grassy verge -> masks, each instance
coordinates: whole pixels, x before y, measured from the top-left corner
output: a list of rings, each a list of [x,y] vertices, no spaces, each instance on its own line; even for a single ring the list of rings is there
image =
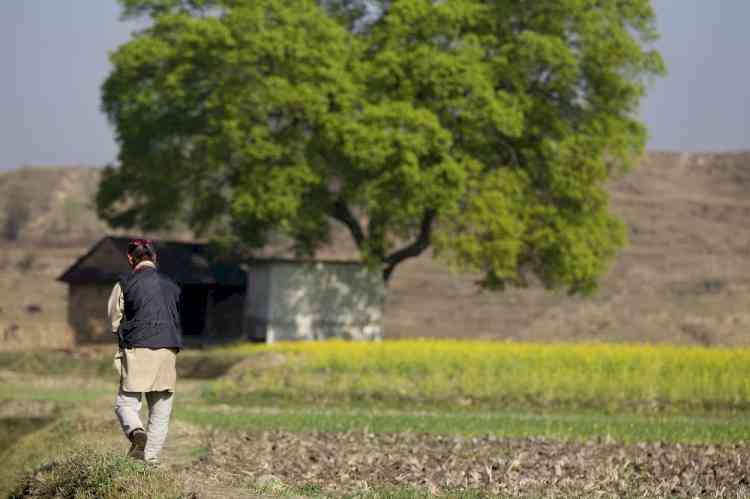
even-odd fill
[[[209,407],[183,406],[176,409],[177,417],[196,424],[230,430],[258,431],[279,430],[307,432],[354,431],[435,433],[442,434],[491,435],[501,437],[544,437],[570,439],[599,437],[628,442],[653,441],[696,443],[732,443],[750,440],[750,421],[742,417],[723,418],[625,415],[537,415],[513,413],[478,414],[474,413],[430,414],[363,412],[317,412],[296,410],[266,411],[237,410],[223,411]]]
[[[670,412],[677,414],[745,413],[750,411],[750,349],[717,349],[690,347],[595,344],[534,344],[469,341],[412,341],[358,343],[338,341],[239,346],[214,352],[233,355],[242,354],[247,358],[205,392],[207,400],[250,406],[310,406],[394,409],[409,408],[440,411],[461,410],[493,411],[514,408],[536,412],[559,408],[572,411],[651,413]]]
[[[13,352],[0,352],[0,369],[19,373],[46,376],[70,376],[80,378],[94,378],[117,379],[112,363],[116,345],[98,351],[90,351],[85,357],[74,352],[60,351]],[[180,353],[177,365],[179,378],[188,379],[211,379],[219,377],[226,373],[232,366],[247,356],[241,353],[233,353],[222,350],[208,351],[184,351]]]
[[[106,435],[97,431],[99,425],[93,425],[91,420],[81,417],[72,416],[70,417],[60,417],[47,421],[36,421],[40,424],[35,428],[28,426],[21,428],[16,427],[12,444],[0,450],[0,460],[3,464],[0,468],[0,497],[5,497],[12,487],[16,485],[25,473],[42,465],[61,458],[86,444],[80,440],[82,435],[94,437],[98,441],[106,441]]]
[[[53,418],[29,417],[12,417],[8,418],[0,418],[0,449],[7,449],[11,447],[24,436],[42,428],[51,422]]]
[[[112,387],[106,388],[94,386],[69,388],[62,386],[37,386],[21,384],[2,384],[0,387],[0,400],[21,400],[26,401],[30,400],[41,401],[64,402],[79,402],[92,401],[107,395],[111,395],[114,399],[114,391]]]
[[[113,371],[112,364],[113,354],[94,353],[85,357],[79,356],[71,352],[59,351],[30,351],[28,352],[0,352],[0,370],[7,370],[19,373],[48,376],[63,376],[61,375],[80,377],[90,376],[111,375]]]
[[[109,406],[104,407],[98,402],[85,402],[74,404],[61,404],[46,418],[0,417],[0,430],[4,444],[0,451],[0,497],[5,497],[14,489],[16,494],[25,489],[30,497],[177,497],[170,490],[181,491],[174,485],[171,472],[161,469],[154,471],[164,479],[159,483],[158,476],[138,463],[123,458],[127,447]]]
[[[38,468],[25,476],[11,493],[9,497],[41,497],[111,498],[111,499],[136,497],[151,498],[175,498],[184,497],[184,492],[178,481],[171,473],[154,468],[121,455],[96,451],[92,449],[82,449],[71,454],[59,461],[54,461]]]

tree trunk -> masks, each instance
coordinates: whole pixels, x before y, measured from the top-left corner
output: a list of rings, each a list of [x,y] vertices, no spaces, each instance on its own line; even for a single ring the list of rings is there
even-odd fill
[[[419,233],[414,241],[386,256],[382,254],[383,271],[382,275],[386,286],[396,266],[406,259],[416,257],[422,254],[431,245],[431,237],[436,211],[432,209],[426,209],[422,216]],[[331,217],[347,226],[358,249],[362,249],[366,237],[360,223],[343,200],[339,199],[332,205]]]
[[[383,272],[383,279],[387,285],[394,270],[397,265],[406,259],[416,257],[420,255],[430,246],[433,224],[436,214],[435,209],[426,209],[423,215],[420,226],[420,231],[416,239],[410,244],[394,252],[386,257],[383,262],[385,265]]]

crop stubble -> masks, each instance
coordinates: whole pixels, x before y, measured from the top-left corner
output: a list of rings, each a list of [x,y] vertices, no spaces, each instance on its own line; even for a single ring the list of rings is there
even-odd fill
[[[199,474],[258,481],[277,481],[289,487],[319,487],[324,493],[341,494],[360,492],[369,488],[397,488],[412,487],[438,494],[469,488],[489,495],[563,497],[579,496],[718,497],[750,497],[750,480],[748,473],[750,446],[746,443],[725,445],[645,443],[625,444],[605,439],[577,440],[557,440],[538,438],[465,437],[407,433],[385,434],[366,432],[332,433],[294,433],[274,431],[268,432],[217,433],[213,435],[208,452],[193,470]]]

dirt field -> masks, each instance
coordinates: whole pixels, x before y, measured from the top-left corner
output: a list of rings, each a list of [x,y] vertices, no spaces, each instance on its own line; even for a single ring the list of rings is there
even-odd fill
[[[467,490],[475,497],[750,497],[750,444],[702,445],[652,443],[622,444],[606,438],[564,441],[538,438],[511,439],[488,436],[471,437],[412,433],[386,434],[364,431],[343,433],[238,432],[201,428],[177,419],[173,422],[168,443],[162,456],[163,469],[174,474],[193,498],[266,497],[387,497],[399,490],[399,497],[423,497],[424,493],[450,497]],[[96,436],[97,450],[110,449],[125,453],[127,447],[118,432],[105,399],[87,403],[84,411],[75,416],[76,425],[71,437],[80,445],[83,436]],[[42,419],[60,409],[47,402],[21,401],[0,402],[1,421],[20,413]]]
[[[296,434],[283,432],[253,433],[244,432],[240,434],[219,433],[212,437],[208,454],[188,470],[217,483],[240,483],[248,478],[257,482],[277,481],[292,486],[314,488],[330,493],[352,493],[372,488],[396,488],[411,487],[437,494],[448,494],[452,491],[467,489],[494,496],[569,497],[575,496],[704,497],[748,497],[750,493],[747,470],[750,462],[750,445],[719,446],[648,444],[625,445],[601,440],[563,442],[540,439],[500,439],[492,437],[473,438],[410,434],[338,433]]]

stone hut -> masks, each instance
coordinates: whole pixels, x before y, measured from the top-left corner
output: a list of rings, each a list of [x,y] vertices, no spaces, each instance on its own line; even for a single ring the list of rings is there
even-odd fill
[[[341,260],[304,260],[274,256],[247,260],[243,263],[222,261],[213,255],[208,245],[195,243],[154,241],[160,269],[182,287],[181,315],[185,344],[208,344],[241,339],[258,342],[272,342],[282,340],[312,340],[332,337],[359,340],[377,340],[383,337],[383,309],[385,289],[381,278],[369,272],[361,263]],[[69,285],[68,322],[75,331],[77,343],[114,342],[106,316],[106,303],[119,274],[130,272],[125,256],[130,238],[109,236],[102,239],[72,265],[59,279]]]
[[[194,243],[154,241],[160,270],[172,278],[182,289],[181,318],[186,343],[237,338],[242,336],[247,274],[239,264],[218,261],[212,257],[210,249],[207,245]],[[77,343],[108,342],[115,341],[107,320],[106,308],[109,295],[120,274],[130,272],[125,255],[130,238],[109,236],[102,239],[72,265],[58,280],[68,284],[68,321],[74,331]]]

